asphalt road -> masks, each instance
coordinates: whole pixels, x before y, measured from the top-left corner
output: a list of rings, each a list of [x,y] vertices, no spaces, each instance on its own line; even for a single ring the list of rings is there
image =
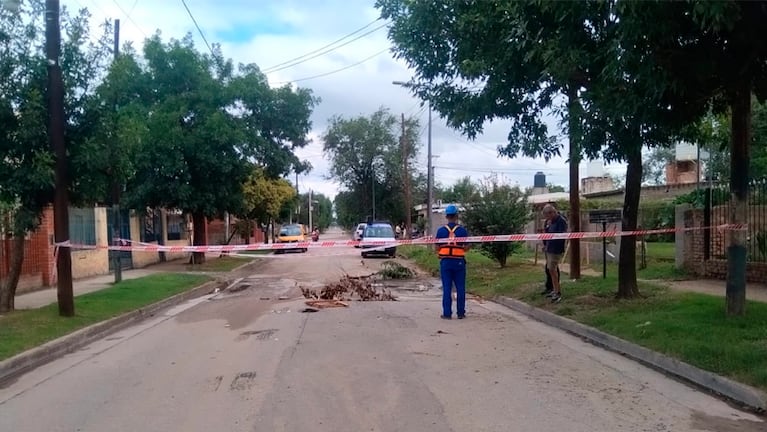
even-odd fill
[[[361,260],[358,250],[314,249],[306,254],[289,254],[268,260],[231,291],[197,299],[29,373],[0,391],[0,431],[28,432],[77,431],[161,431],[505,431],[566,432],[623,431],[766,431],[767,422],[615,354],[607,352],[493,304],[470,301],[467,320],[440,320],[439,292],[428,277],[395,288],[399,302],[353,302],[350,307],[306,313],[300,287],[317,287],[346,275],[372,274],[384,260]]]

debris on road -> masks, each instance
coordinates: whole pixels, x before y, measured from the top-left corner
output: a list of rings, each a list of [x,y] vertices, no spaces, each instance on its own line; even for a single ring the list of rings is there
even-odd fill
[[[377,273],[385,278],[383,279],[409,279],[414,277],[415,273],[409,268],[402,265],[395,261],[387,261],[382,264],[382,269]]]
[[[338,300],[331,299],[333,300],[311,300],[304,302],[309,306],[319,309],[338,307],[349,307],[348,303]]]
[[[370,280],[373,275],[365,277],[356,277],[345,275],[339,282],[328,284],[319,291],[301,287],[302,294],[305,298],[311,300],[306,302],[309,305],[315,306],[309,303],[320,301],[327,301],[324,303],[316,303],[331,307],[336,307],[349,306],[344,301],[354,300],[363,301],[395,301],[396,297],[388,290],[384,288],[378,289]]]

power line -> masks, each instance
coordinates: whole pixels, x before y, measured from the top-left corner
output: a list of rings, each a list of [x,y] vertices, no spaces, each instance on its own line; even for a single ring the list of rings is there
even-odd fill
[[[386,48],[362,60],[352,64],[346,66],[342,68],[321,74],[292,80],[277,82],[276,85],[286,84],[289,83],[309,80],[324,77],[340,72],[344,71],[351,68],[359,65],[374,58],[383,53],[389,50],[389,48]]]
[[[484,173],[489,172],[514,173],[524,173],[541,171],[541,169],[525,168],[506,168],[488,167],[484,168],[480,167],[465,167],[443,166],[436,166],[433,168],[455,171]],[[566,167],[562,168],[548,168],[543,171],[559,171],[568,170],[569,168]]]
[[[187,5],[185,0],[181,0],[182,3],[189,15],[198,31],[204,42],[207,47],[211,53],[211,54],[215,54],[214,53],[203,32],[202,31],[195,18],[191,11]]]
[[[138,0],[134,0],[134,2],[130,10],[129,15],[132,14],[135,9],[136,6],[138,2]]]
[[[325,50],[303,59],[299,61],[295,61],[280,67],[273,67],[265,70],[264,73],[268,74],[283,70],[300,64],[321,56],[329,53],[352,43],[366,36],[375,32],[389,24],[385,23],[380,26],[373,29],[361,35],[342,44],[329,49]]]
[[[274,69],[301,59],[305,57],[313,54],[328,48],[335,44],[364,30],[379,21],[382,18],[378,18],[360,28],[330,43],[324,46],[314,50],[306,53],[302,55],[264,69],[264,71],[268,71]]]
[[[144,31],[133,19],[121,6],[116,0],[113,0],[113,2],[118,8],[135,27],[143,34],[145,38],[148,38],[147,34]],[[98,5],[95,0],[91,1],[98,6]]]

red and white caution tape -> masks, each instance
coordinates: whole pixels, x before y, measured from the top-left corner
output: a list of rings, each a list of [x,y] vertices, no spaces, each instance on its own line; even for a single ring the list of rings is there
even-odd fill
[[[160,245],[136,242],[131,245],[126,244],[103,246],[84,245],[67,242],[55,244],[59,247],[69,247],[75,249],[103,249],[124,251],[149,252],[186,253],[192,252],[225,253],[264,250],[283,250],[344,247],[363,247],[367,250],[374,250],[403,245],[425,245],[443,242],[446,240],[428,237],[415,239],[392,241],[354,240],[328,241],[308,241],[287,243],[233,245],[179,246]],[[605,238],[625,237],[685,232],[711,229],[722,230],[742,230],[747,229],[747,225],[726,224],[709,227],[671,228],[644,230],[591,232],[550,233],[538,234],[518,234],[479,236],[474,236],[454,239],[460,243],[514,242],[531,241]],[[120,243],[129,243],[124,240]]]

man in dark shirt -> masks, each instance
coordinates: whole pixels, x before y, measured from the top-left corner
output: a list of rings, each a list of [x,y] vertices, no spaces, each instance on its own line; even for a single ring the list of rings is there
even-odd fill
[[[553,239],[545,241],[544,251],[546,258],[546,268],[551,278],[552,286],[552,291],[550,295],[552,303],[559,303],[561,300],[561,290],[559,272],[558,266],[565,252],[566,239]],[[556,209],[553,205],[547,204],[543,209],[542,213],[547,222],[545,233],[566,233],[568,228],[566,220]]]

